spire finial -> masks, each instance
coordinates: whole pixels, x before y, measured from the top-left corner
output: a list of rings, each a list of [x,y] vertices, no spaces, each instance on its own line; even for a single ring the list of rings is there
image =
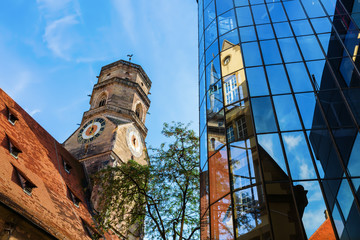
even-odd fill
[[[133,54],[128,54],[127,57],[129,57],[129,62],[131,62],[131,57],[132,59]]]

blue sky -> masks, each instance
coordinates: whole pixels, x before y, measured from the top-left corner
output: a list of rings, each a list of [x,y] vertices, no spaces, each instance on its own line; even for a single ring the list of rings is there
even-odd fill
[[[51,134],[61,143],[78,127],[81,121],[82,113],[89,109],[89,96],[102,66],[120,59],[127,59],[127,54],[134,54],[132,62],[140,64],[153,82],[150,98],[152,102],[146,122],[149,131],[147,141],[150,145],[155,146],[164,141],[160,134],[163,122],[178,121],[186,122],[193,121],[192,128],[198,132],[198,92],[197,69],[197,5],[195,0],[105,0],[101,1],[91,0],[5,0],[0,2],[0,87],[5,91],[29,113]]]

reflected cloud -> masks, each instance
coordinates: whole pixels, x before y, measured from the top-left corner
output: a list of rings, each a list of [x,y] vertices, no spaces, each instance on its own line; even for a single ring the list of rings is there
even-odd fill
[[[286,143],[290,151],[295,149],[295,147],[297,147],[301,141],[302,140],[301,135],[293,136],[295,135],[286,135],[288,136],[284,136],[284,140]]]

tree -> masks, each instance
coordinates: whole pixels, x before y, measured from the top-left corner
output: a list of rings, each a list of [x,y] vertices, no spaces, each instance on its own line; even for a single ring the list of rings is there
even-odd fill
[[[142,232],[143,223],[145,219],[145,232],[148,239],[171,239],[175,240],[192,239],[199,239],[200,222],[199,217],[199,169],[198,165],[199,155],[199,140],[194,131],[189,129],[189,125],[174,122],[170,124],[164,123],[162,134],[171,140],[170,143],[162,143],[159,148],[149,148],[149,162],[148,166],[143,166],[132,160],[115,167],[107,168],[99,172],[93,177],[94,183],[103,192],[100,200],[101,204],[101,210],[97,216],[99,226],[105,230],[122,228],[123,230],[130,228],[132,232]]]

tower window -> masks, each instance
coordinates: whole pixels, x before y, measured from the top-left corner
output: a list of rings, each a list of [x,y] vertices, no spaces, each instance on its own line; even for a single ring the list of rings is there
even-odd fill
[[[13,157],[17,159],[19,155],[22,151],[14,144],[14,140],[13,142],[7,135],[8,140],[9,152]]]
[[[64,169],[69,175],[70,173],[70,172],[72,168],[70,164],[68,164],[64,159],[63,162]]]
[[[18,117],[9,109],[11,108],[7,108],[8,110],[8,121],[13,125],[15,125],[16,121],[18,121]]]
[[[135,113],[137,117],[141,120],[142,120],[142,107],[140,103],[136,105]]]
[[[81,200],[73,194],[73,193],[68,186],[68,191],[70,200],[72,200],[72,201],[76,207],[80,207],[79,206],[81,202]]]
[[[99,103],[99,107],[101,107],[105,105],[106,101],[106,99],[102,99]]]
[[[36,185],[34,184],[23,175],[25,174],[20,173],[20,171],[16,168],[14,166],[14,169],[18,177],[19,182],[21,187],[22,187],[24,192],[29,195],[31,196],[32,192],[33,189],[36,188]]]

